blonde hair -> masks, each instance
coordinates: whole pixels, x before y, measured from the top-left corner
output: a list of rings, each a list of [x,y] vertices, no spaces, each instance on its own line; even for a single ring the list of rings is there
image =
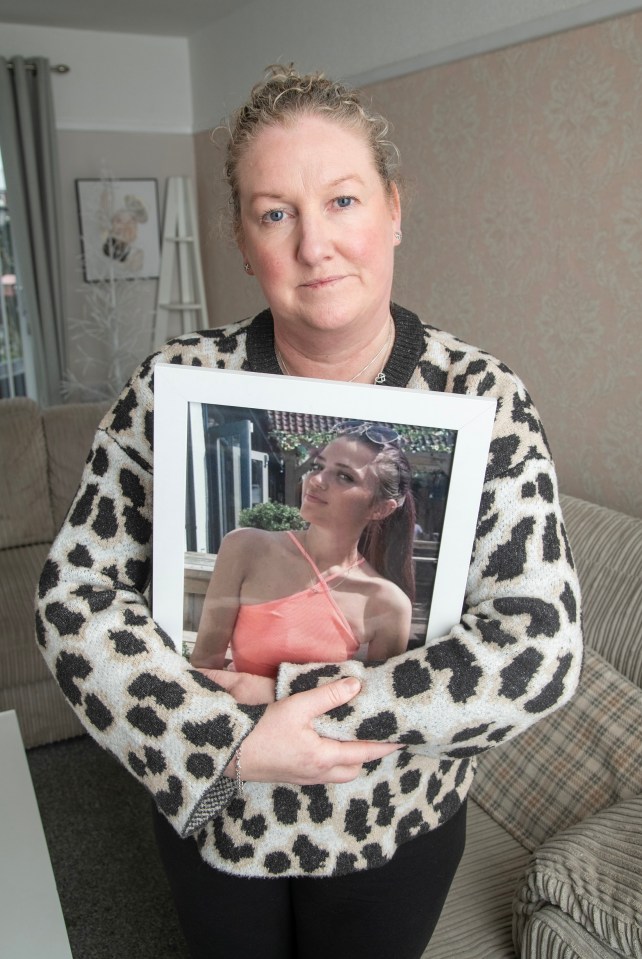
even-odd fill
[[[230,191],[234,230],[240,232],[240,206],[238,166],[246,151],[263,127],[291,122],[301,115],[309,115],[325,117],[361,133],[371,150],[373,161],[386,189],[390,194],[399,160],[399,152],[393,143],[387,139],[389,124],[383,117],[366,109],[361,102],[358,93],[338,82],[330,80],[321,73],[302,75],[291,64],[287,66],[277,64],[267,68],[264,80],[252,87],[249,100],[231,116],[227,126],[229,137],[225,167],[225,175]]]

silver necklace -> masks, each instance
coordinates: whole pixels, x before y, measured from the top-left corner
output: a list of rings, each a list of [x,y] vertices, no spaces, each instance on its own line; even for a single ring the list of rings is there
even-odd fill
[[[394,328],[394,325],[391,319],[388,336],[383,345],[371,359],[360,371],[346,382],[353,382],[369,369],[377,359],[390,345]],[[275,352],[278,364],[282,371],[285,375],[292,376],[279,349],[275,344]],[[385,365],[385,361],[374,381],[375,385],[383,385],[386,381],[386,377],[383,371]]]

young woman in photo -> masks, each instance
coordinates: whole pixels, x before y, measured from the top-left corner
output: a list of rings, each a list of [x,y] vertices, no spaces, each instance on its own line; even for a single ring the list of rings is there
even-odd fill
[[[224,668],[226,652],[231,643],[234,670],[276,678],[281,662],[339,662],[359,656],[368,660],[383,660],[406,650],[411,625],[414,582],[412,559],[415,511],[410,486],[410,467],[394,432],[365,424],[337,437],[316,453],[303,480],[301,515],[309,524],[303,531],[274,532],[248,528],[235,530],[223,539],[206,595],[191,663],[201,670]]]

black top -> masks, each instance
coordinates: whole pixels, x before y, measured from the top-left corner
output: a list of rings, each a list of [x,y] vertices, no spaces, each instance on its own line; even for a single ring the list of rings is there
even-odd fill
[[[422,356],[425,346],[424,338],[426,329],[414,313],[392,303],[391,312],[395,326],[395,338],[390,356],[384,368],[386,386],[406,387]],[[270,309],[266,309],[256,316],[247,331],[247,354],[249,369],[254,372],[282,374],[275,352],[273,320]]]

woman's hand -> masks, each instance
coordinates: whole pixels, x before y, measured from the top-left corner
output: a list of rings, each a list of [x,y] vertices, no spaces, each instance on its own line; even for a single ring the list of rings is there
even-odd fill
[[[237,702],[248,705],[257,705],[275,702],[275,680],[257,675],[232,670],[199,668],[199,672],[229,692]]]
[[[355,678],[345,678],[271,703],[263,716],[242,743],[241,776],[246,781],[289,783],[301,785],[348,782],[358,777],[364,763],[381,758],[401,748],[396,744],[362,741],[343,742],[319,736],[313,728],[314,720],[320,715],[346,703],[360,691],[360,683]],[[235,775],[235,762],[231,761],[224,774],[232,779]]]

